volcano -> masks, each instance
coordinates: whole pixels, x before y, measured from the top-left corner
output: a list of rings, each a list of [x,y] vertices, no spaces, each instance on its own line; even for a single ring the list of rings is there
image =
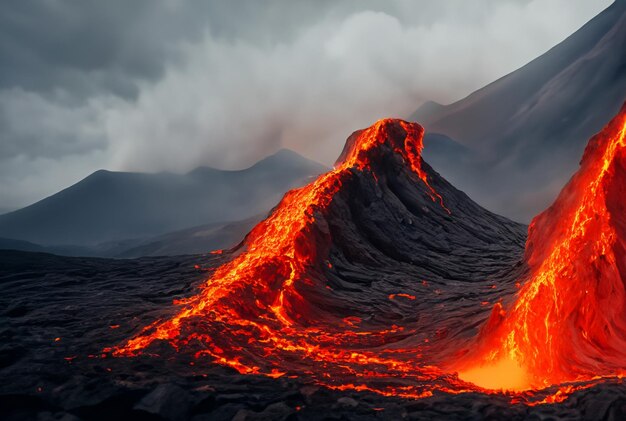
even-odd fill
[[[622,374],[626,336],[626,292],[624,286],[626,226],[623,221],[626,184],[625,137],[626,108],[588,145],[579,170],[551,207],[532,221],[523,259],[519,253],[524,239],[524,227],[482,209],[439,176],[421,158],[423,131],[421,125],[388,118],[350,136],[334,169],[307,186],[288,193],[267,219],[255,227],[233,254],[233,259],[217,269],[198,294],[182,302],[183,309],[171,319],[157,322],[114,352],[117,356],[136,354],[157,340],[166,341],[178,350],[195,349],[196,357],[205,356],[245,374],[263,374],[273,377],[307,375],[328,388],[367,390],[404,397],[428,397],[434,390],[459,391],[472,390],[465,380],[486,388],[516,390],[539,389],[555,384]],[[463,303],[453,307],[431,301],[428,294],[444,294],[449,302]],[[520,281],[526,279],[514,303],[502,301]],[[488,320],[482,307],[493,307]],[[473,337],[482,324],[477,343]],[[460,368],[460,380],[454,370]]]
[[[418,124],[387,118],[351,135],[333,169],[306,186],[288,192],[264,220],[257,224],[239,246],[202,255],[124,260],[70,258],[34,253],[0,252],[1,317],[0,370],[0,415],[5,419],[48,417],[168,419],[317,419],[321,418],[510,419],[588,416],[621,420],[626,414],[626,387],[623,383],[626,234],[624,195],[626,189],[625,108],[589,143],[579,169],[551,207],[535,218],[529,228],[483,209],[441,177],[421,157],[424,130]]]
[[[170,319],[159,321],[122,346],[113,350],[115,356],[134,355],[157,341],[167,341],[173,347],[232,367],[242,373],[274,376],[307,376],[328,387],[364,389],[408,397],[431,395],[433,389],[465,389],[467,385],[432,364],[444,361],[454,344],[472,337],[472,330],[488,316],[487,304],[496,302],[498,294],[514,289],[514,281],[520,274],[525,227],[484,210],[434,172],[421,158],[423,128],[417,124],[387,118],[351,135],[333,170],[303,188],[290,191],[265,220],[254,228],[239,247],[231,251],[232,260],[217,269],[198,294],[183,301],[181,311]]]

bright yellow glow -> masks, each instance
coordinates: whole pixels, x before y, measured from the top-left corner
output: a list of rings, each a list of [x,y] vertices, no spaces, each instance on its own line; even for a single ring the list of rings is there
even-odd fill
[[[487,389],[496,390],[517,391],[526,390],[531,388],[530,380],[526,371],[520,366],[518,362],[506,357],[493,364],[476,367],[464,372],[459,372],[459,378],[465,381],[470,382],[480,387]]]

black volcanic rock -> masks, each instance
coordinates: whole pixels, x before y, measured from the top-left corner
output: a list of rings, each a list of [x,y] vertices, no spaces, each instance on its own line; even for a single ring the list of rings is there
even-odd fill
[[[362,170],[353,169],[350,176],[343,178],[341,189],[335,194],[329,206],[316,216],[315,230],[323,232],[330,240],[328,260],[332,269],[320,262],[323,274],[309,276],[327,280],[331,291],[317,285],[311,288],[304,286],[298,290],[315,308],[303,310],[321,318],[325,312],[336,312],[343,317],[356,316],[366,320],[365,325],[377,327],[406,323],[420,332],[413,340],[435,337],[437,330],[447,330],[447,340],[470,334],[466,326],[477,325],[486,317],[489,308],[481,306],[485,302],[495,303],[504,291],[514,291],[514,282],[524,271],[521,260],[527,227],[485,210],[445,180],[423,160],[421,165],[430,185],[442,198],[443,205],[431,196],[427,187],[399,154],[386,144],[368,153],[369,166]],[[443,296],[446,301],[463,303],[464,311],[433,312]],[[389,294],[407,293],[418,298],[414,301],[390,300]],[[356,132],[347,142],[345,151],[350,149],[351,143],[362,132]],[[387,129],[391,132],[397,130],[401,145],[404,138],[401,129]],[[490,288],[497,283],[497,289]]]
[[[368,392],[343,392],[330,390],[307,383],[306,379],[275,379],[240,374],[216,365],[189,366],[190,361],[180,354],[163,354],[166,359],[147,355],[133,358],[99,358],[100,349],[125,339],[134,331],[154,319],[171,314],[170,299],[193,293],[193,287],[207,276],[206,271],[194,269],[194,264],[214,266],[221,262],[215,258],[147,258],[136,260],[85,259],[22,252],[0,251],[0,307],[9,310],[0,314],[0,357],[0,417],[4,420],[45,419],[179,419],[179,414],[187,412],[187,420],[231,420],[239,413],[252,419],[259,414],[281,412],[296,420],[341,419],[351,420],[408,419],[430,420],[503,419],[591,419],[604,417],[616,420],[623,419],[626,399],[626,386],[620,382],[609,382],[576,393],[564,403],[529,407],[511,403],[506,396],[474,393],[455,395],[439,393],[430,398],[416,400],[387,397]],[[463,307],[463,301],[449,301],[444,293],[431,299],[439,305]],[[345,397],[358,402],[356,407],[337,403]],[[183,397],[182,408],[176,400],[175,396]]]
[[[203,289],[189,299],[189,308],[171,318],[165,318],[114,350],[116,355],[135,355],[139,352],[162,353],[151,348],[167,342],[186,355],[210,355],[243,372],[285,373],[328,384],[321,375],[328,372],[348,383],[347,377],[374,369],[356,362],[337,359],[337,353],[374,352],[381,347],[405,349],[397,364],[417,377],[423,377],[419,364],[437,364],[458,344],[476,335],[476,328],[489,316],[489,305],[515,291],[514,281],[525,271],[521,263],[526,227],[484,210],[434,172],[420,157],[423,129],[418,125],[388,118],[350,136],[335,168],[308,185],[287,193],[266,219],[253,228],[241,245],[225,255],[232,260],[220,267]],[[388,370],[384,383],[405,382],[406,378]],[[293,350],[318,348],[315,359]],[[430,386],[422,380],[409,387],[416,393]],[[444,388],[451,384],[444,372],[438,378]],[[359,320],[353,324],[346,333],[347,320]],[[335,343],[344,344],[338,349],[333,348]],[[354,381],[369,381],[369,376]],[[460,305],[447,307],[446,302]]]
[[[617,1],[561,43],[521,68],[503,77],[457,102],[444,106],[428,102],[412,115],[411,119],[424,125],[427,131],[425,157],[433,165],[449,180],[479,203],[491,210],[519,221],[525,222],[549,205],[577,167],[579,159],[589,138],[600,130],[620,108],[626,97],[626,24],[626,1]],[[467,149],[453,153],[433,146],[441,141],[434,134],[446,135]]]

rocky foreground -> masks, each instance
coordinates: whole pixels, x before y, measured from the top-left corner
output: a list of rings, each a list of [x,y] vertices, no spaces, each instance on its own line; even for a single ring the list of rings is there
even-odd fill
[[[102,358],[102,349],[125,340],[143,326],[174,311],[171,300],[192,294],[196,285],[208,276],[205,267],[218,265],[221,257],[209,256],[123,260],[68,258],[43,254],[1,251],[0,259],[0,418],[7,420],[30,419],[48,420],[105,419],[169,420],[352,419],[590,419],[620,420],[626,418],[626,386],[617,379],[575,393],[562,403],[533,406],[511,403],[511,396],[470,393],[454,395],[435,392],[433,397],[415,400],[386,397],[374,393],[333,391],[313,384],[305,378],[273,378],[239,374],[230,368],[198,361],[184,353],[176,353],[167,345],[161,344],[151,348],[151,354],[130,358]]]

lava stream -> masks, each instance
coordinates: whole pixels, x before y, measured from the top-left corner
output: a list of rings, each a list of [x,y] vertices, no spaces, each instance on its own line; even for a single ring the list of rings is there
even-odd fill
[[[173,317],[153,323],[123,345],[107,350],[118,356],[136,356],[159,342],[230,367],[244,374],[302,377],[333,389],[373,391],[385,395],[419,398],[432,395],[436,390],[454,393],[503,389],[524,391],[513,395],[513,401],[544,403],[563,401],[571,392],[593,385],[600,377],[620,374],[626,360],[626,294],[623,281],[626,277],[626,155],[625,144],[626,116],[624,109],[588,146],[580,168],[551,207],[532,221],[525,252],[526,267],[515,254],[524,244],[519,225],[482,209],[433,173],[421,158],[423,131],[420,125],[387,118],[351,136],[334,168],[305,187],[288,192],[276,208],[248,234],[242,245],[228,253],[231,260],[217,268],[196,295],[177,303],[182,308]],[[507,297],[513,297],[515,281],[527,266],[528,278],[507,313]],[[533,399],[534,389],[574,380],[586,383],[568,384]],[[419,244],[419,254],[404,251]],[[496,303],[489,318],[486,303]],[[367,223],[352,218],[367,216]],[[473,329],[483,324],[477,337]]]
[[[552,206],[531,221],[526,249],[526,259],[531,269],[529,277],[507,315],[501,306],[494,307],[489,328],[484,328],[476,350],[467,360],[455,365],[461,372],[461,377],[486,387],[519,389],[543,387],[564,382],[588,380],[604,376],[621,376],[626,368],[626,162],[626,105],[603,131],[592,139],[587,147],[579,170],[568,183]],[[494,371],[501,371],[501,377],[494,376]]]
[[[288,192],[268,218],[257,225],[246,237],[243,250],[229,262],[219,267],[197,295],[181,302],[184,308],[171,319],[154,323],[124,345],[112,350],[115,356],[135,356],[156,340],[165,340],[178,350],[202,344],[195,356],[208,356],[218,363],[230,366],[244,374],[261,374],[277,377],[287,374],[316,376],[319,383],[340,389],[373,390],[385,394],[415,397],[429,396],[437,388],[445,390],[453,383],[464,389],[466,385],[435,367],[424,364],[421,360],[422,347],[393,349],[384,345],[394,342],[396,336],[407,334],[404,327],[392,325],[385,329],[369,330],[360,327],[358,318],[350,324],[332,314],[319,314],[298,291],[297,285],[315,285],[322,289],[326,286],[322,271],[327,260],[331,239],[324,229],[323,214],[342,185],[357,172],[371,172],[370,164],[381,148],[386,148],[406,163],[422,182],[430,199],[443,211],[450,214],[442,198],[429,183],[427,175],[422,169],[421,157],[423,130],[419,125],[398,120],[384,119],[353,136],[333,170],[321,176],[311,184]],[[406,385],[365,385],[367,379],[407,379]],[[444,385],[433,387],[433,382],[440,378],[448,379]]]

